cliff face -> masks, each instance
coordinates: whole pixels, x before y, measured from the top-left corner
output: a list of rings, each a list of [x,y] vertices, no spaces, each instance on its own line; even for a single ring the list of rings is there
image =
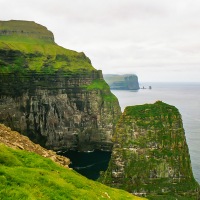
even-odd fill
[[[104,74],[104,77],[106,81],[109,85],[111,89],[116,90],[137,90],[139,89],[139,85],[138,78],[136,75],[126,74],[128,75],[120,75]]]
[[[94,69],[89,58],[86,57],[84,53],[80,53],[62,48],[54,43],[52,34],[44,27],[33,22],[13,21],[11,22],[1,22],[0,25],[4,24],[0,29],[9,34],[3,34],[0,30],[0,122],[5,124],[29,137],[35,142],[43,145],[48,148],[57,150],[62,149],[73,149],[83,151],[96,149],[111,150],[112,144],[111,140],[113,133],[115,123],[121,113],[117,98],[111,93],[109,87],[103,79],[102,72]],[[20,37],[26,33],[26,36]]]
[[[159,101],[154,104],[147,104],[139,106],[127,107],[121,117],[117,125],[114,140],[114,146],[111,159],[108,170],[101,176],[100,181],[111,186],[124,189],[132,193],[146,196],[150,199],[199,199],[199,185],[194,179],[191,167],[191,163],[182,123],[181,115],[175,107],[166,104]]]

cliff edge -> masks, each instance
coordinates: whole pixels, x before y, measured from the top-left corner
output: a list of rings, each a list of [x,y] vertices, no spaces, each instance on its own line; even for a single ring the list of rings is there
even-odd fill
[[[181,115],[176,108],[160,101],[159,101],[154,104],[147,104],[127,107],[121,117],[117,125],[114,137],[114,145],[112,154],[108,169],[101,177],[100,181],[110,186],[123,189],[138,195],[145,196],[150,199],[175,199],[194,200],[199,199],[199,186],[193,176],[191,165],[190,157],[182,123]]]
[[[0,118],[0,122],[27,136],[33,141],[47,148],[56,150],[69,149],[84,151],[97,149],[104,150],[111,150],[112,146],[112,138],[115,127],[115,124],[121,113],[117,98],[111,93],[109,87],[103,79],[102,72],[97,70],[93,67],[89,58],[84,53],[80,53],[60,47],[54,42],[53,35],[47,28],[33,22],[12,20],[10,21],[0,21]]]
[[[11,37],[13,37],[13,41],[19,40],[21,37],[21,40],[29,40],[33,42],[34,39],[40,41],[51,43],[54,43],[54,36],[52,32],[47,29],[47,28],[32,21],[15,20],[12,20],[8,21],[0,21],[0,37],[6,40],[6,37],[9,41]]]

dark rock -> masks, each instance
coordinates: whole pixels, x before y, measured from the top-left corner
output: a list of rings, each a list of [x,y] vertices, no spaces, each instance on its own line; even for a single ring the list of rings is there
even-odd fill
[[[109,87],[103,79],[102,72],[94,69],[89,58],[82,52],[80,53],[62,48],[54,43],[53,34],[44,27],[33,22],[11,20],[6,22],[0,20],[0,122],[5,124],[25,135],[35,142],[50,149],[71,149],[83,151],[98,149],[107,150],[112,150],[112,138],[115,124],[121,113],[117,98],[111,93]]]

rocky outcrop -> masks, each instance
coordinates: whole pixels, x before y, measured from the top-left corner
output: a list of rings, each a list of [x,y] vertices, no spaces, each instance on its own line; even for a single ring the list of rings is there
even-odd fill
[[[86,57],[84,53],[80,53],[62,48],[57,45],[46,40],[46,35],[50,38],[51,33],[48,32],[46,28],[32,22],[24,22],[25,25],[18,28],[24,32],[29,32],[34,27],[35,32],[31,33],[29,38],[31,41],[23,38],[18,32],[14,32],[14,38],[12,34],[5,37],[0,35],[0,122],[25,135],[35,142],[47,148],[56,150],[71,149],[82,151],[95,150],[93,149],[111,150],[112,144],[111,140],[117,119],[121,113],[117,98],[111,93],[109,87],[103,79],[102,72],[94,69],[89,58]],[[15,28],[16,21],[9,23],[4,22],[4,25],[9,31]],[[17,35],[19,40],[12,42]],[[43,30],[42,35],[36,30]],[[43,41],[38,43],[38,37]],[[19,24],[24,24],[20,21]]]
[[[96,149],[111,150],[112,144],[111,139],[113,134],[115,122],[120,114],[120,110],[117,99],[110,93],[109,88],[102,90],[88,87],[94,85],[99,79],[99,84],[105,84],[101,77],[101,72],[94,72],[89,76],[80,75],[80,76],[70,78],[59,75],[30,75],[26,77],[21,77],[11,74],[1,76],[0,121],[15,130],[26,135],[35,142],[40,144],[50,149],[60,150],[61,149],[72,149],[86,151]]]
[[[0,143],[1,143],[9,147],[16,149],[26,150],[27,151],[36,153],[44,157],[49,158],[60,165],[68,168],[69,163],[70,165],[70,160],[67,158],[63,156],[58,155],[54,152],[50,150],[47,150],[41,147],[41,146],[30,141],[28,137],[22,135],[15,131],[13,131],[8,127],[2,124],[0,124]]]
[[[104,77],[106,81],[109,85],[111,89],[116,90],[137,90],[139,89],[139,85],[138,78],[137,76],[133,74],[134,75],[129,74],[125,75],[120,75],[108,74],[104,74]]]
[[[114,145],[110,163],[107,171],[101,176],[100,181],[108,185],[126,190],[137,195],[146,196],[150,199],[191,199],[199,199],[199,185],[194,179],[191,166],[190,157],[182,123],[181,115],[176,108],[160,101],[159,101],[154,104],[148,104],[137,106],[127,107],[121,117],[117,125],[114,140]]]

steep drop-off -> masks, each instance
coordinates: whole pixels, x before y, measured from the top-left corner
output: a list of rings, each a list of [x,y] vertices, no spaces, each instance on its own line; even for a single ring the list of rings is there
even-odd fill
[[[146,196],[150,199],[166,200],[167,199],[174,200],[178,199],[183,200],[195,200],[200,198],[199,193],[199,185],[195,180],[192,172],[191,163],[181,118],[179,111],[173,106],[171,106],[160,101],[159,101],[154,104],[149,104],[127,107],[121,117],[117,125],[114,140],[114,145],[110,163],[107,171],[101,176],[100,181],[108,185],[118,188],[124,189],[132,193]]]
[[[111,150],[112,144],[111,140],[117,119],[121,113],[117,98],[110,92],[110,89],[103,79],[102,72],[94,69],[89,59],[84,53],[80,53],[62,48],[55,43],[53,38],[53,34],[44,27],[33,22],[21,21],[13,21],[0,22],[0,122],[5,124],[27,136],[35,142],[40,144],[50,149],[58,150],[63,149],[71,149],[85,151],[96,149],[107,150]]]
[[[111,199],[115,200],[119,199],[128,200],[144,200],[144,198],[137,197],[124,191],[108,187],[97,182],[92,181],[80,175],[65,165],[70,161],[66,158],[55,154],[55,152],[47,150],[32,142],[26,137],[20,134],[1,124],[0,125],[0,199],[3,200],[50,200],[48,199],[54,200],[79,199],[83,200],[98,199]],[[57,164],[61,164],[61,166]]]

